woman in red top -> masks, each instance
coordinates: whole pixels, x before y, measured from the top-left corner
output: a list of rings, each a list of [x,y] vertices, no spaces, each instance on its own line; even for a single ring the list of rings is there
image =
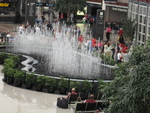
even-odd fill
[[[92,47],[96,47],[96,44],[97,42],[95,38],[91,39],[92,43]]]

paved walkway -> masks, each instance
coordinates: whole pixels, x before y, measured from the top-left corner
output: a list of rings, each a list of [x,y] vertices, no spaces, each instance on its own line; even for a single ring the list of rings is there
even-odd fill
[[[59,108],[56,106],[56,102],[58,97],[65,97],[65,96],[54,94],[40,92],[29,90],[23,89],[6,84],[2,81],[3,77],[3,73],[2,75],[1,70],[3,67],[4,66],[0,65],[0,113],[74,113],[73,109],[70,107],[67,109],[63,109]]]
[[[0,23],[0,32],[5,32],[6,33],[10,31],[15,31],[16,26],[18,26],[18,24],[8,23]]]

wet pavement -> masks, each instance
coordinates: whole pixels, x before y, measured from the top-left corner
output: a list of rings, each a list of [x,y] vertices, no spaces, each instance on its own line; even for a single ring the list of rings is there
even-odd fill
[[[68,109],[65,109],[59,108],[56,106],[57,98],[60,97],[65,97],[64,95],[52,94],[48,93],[40,92],[29,90],[24,89],[12,86],[7,84],[2,81],[3,77],[3,74],[0,72],[0,113],[75,113],[70,105]],[[0,65],[0,71],[3,67],[4,66]]]

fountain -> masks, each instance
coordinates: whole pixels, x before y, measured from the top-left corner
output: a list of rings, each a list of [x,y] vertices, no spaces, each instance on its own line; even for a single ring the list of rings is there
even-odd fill
[[[114,66],[112,66],[101,63],[101,59],[88,50],[87,50],[83,45],[79,51],[78,48],[78,43],[77,41],[78,33],[74,33],[72,25],[67,31],[67,26],[58,23],[53,25],[54,30],[50,31],[33,32],[35,31],[33,29],[29,32],[26,31],[21,34],[18,31],[14,39],[15,39],[13,43],[11,43],[11,48],[8,48],[11,52],[24,54],[32,56],[36,56],[36,58],[39,62],[40,64],[40,68],[36,69],[35,72],[38,73],[42,73],[48,75],[54,76],[58,76],[63,75],[70,78],[94,79],[101,78],[106,80],[115,78],[114,77],[113,70]]]

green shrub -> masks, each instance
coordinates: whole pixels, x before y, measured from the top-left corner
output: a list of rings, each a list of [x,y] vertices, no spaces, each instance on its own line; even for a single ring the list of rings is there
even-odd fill
[[[54,86],[56,85],[56,81],[55,78],[50,77],[46,76],[48,77],[45,77],[45,86],[55,87]]]
[[[35,79],[35,76],[33,74],[29,74],[27,73],[25,78],[25,82],[28,83],[34,83]]]
[[[68,86],[68,80],[66,79],[62,76],[60,76],[60,79],[58,85],[59,89],[61,87],[67,88]]]
[[[93,86],[93,84],[87,80],[84,80],[82,83],[82,90],[85,91],[89,91],[90,92],[92,90]]]

